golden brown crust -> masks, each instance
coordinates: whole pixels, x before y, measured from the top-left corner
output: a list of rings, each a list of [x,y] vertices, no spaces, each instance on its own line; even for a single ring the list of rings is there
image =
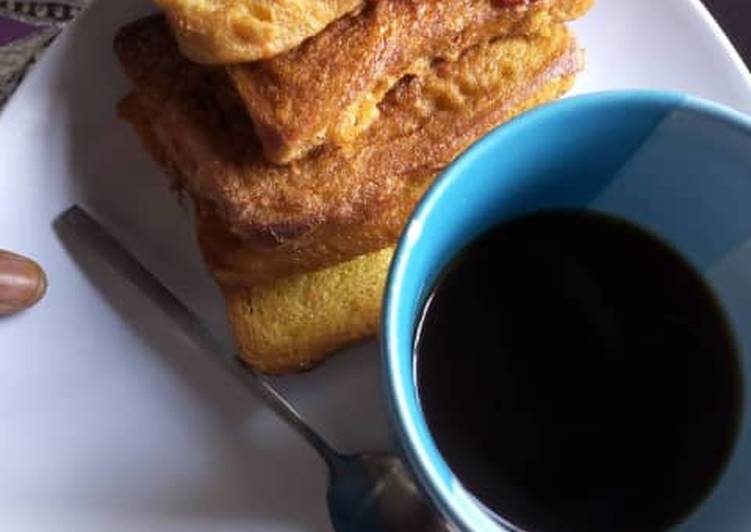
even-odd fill
[[[242,286],[264,284],[278,278],[326,267],[348,260],[357,255],[374,251],[395,242],[412,210],[434,177],[430,176],[425,182],[416,184],[390,205],[377,212],[370,212],[361,222],[353,224],[324,224],[296,239],[290,240],[273,248],[248,245],[227,231],[220,220],[208,210],[200,209],[197,226],[198,236],[205,260],[215,277],[225,286]],[[531,98],[509,108],[508,119],[530,108],[543,104],[559,97],[569,90],[574,81],[574,75],[552,79]]]
[[[579,68],[578,53],[569,32],[561,25],[552,26],[546,35],[505,39],[470,49],[456,61],[437,62],[425,78],[406,78],[390,92],[380,107],[382,117],[347,149],[322,148],[304,159],[283,167],[266,162],[253,138],[252,125],[220,69],[201,68],[182,59],[162,21],[151,18],[123,28],[116,41],[116,50],[135,86],[135,93],[150,122],[152,137],[158,143],[172,173],[193,194],[209,204],[230,232],[253,245],[279,245],[326,225],[354,225],[382,212],[409,189],[432,177],[472,142],[508,117],[508,103],[532,96],[548,79],[570,75]],[[125,105],[121,111],[130,119]]]
[[[223,64],[252,61],[274,56],[296,46],[305,39],[316,34],[332,21],[358,8],[363,4],[363,0],[154,0],[166,13],[183,52],[195,62],[210,64]]]
[[[379,117],[377,105],[389,89],[407,73],[421,74],[428,72],[431,61],[455,57],[466,48],[493,38],[514,34],[518,35],[534,33],[553,22],[576,17],[589,7],[591,0],[382,0],[368,4],[355,15],[343,17],[297,48],[269,60],[229,67],[228,71],[246,105],[268,160],[280,164],[300,158],[315,147],[327,143],[347,145]]]
[[[198,208],[197,234],[206,264],[220,283],[226,287],[252,286],[269,283],[279,278],[327,267],[349,260],[359,255],[371,252],[396,243],[404,223],[425,188],[417,187],[406,196],[378,213],[354,224],[329,224],[323,225],[297,239],[290,240],[279,246],[268,248],[248,245],[227,231],[220,220],[208,210]]]

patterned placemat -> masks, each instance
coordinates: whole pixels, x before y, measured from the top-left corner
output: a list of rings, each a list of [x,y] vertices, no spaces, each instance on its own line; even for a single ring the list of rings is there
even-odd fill
[[[67,22],[73,19],[85,6],[90,0],[60,0],[52,1],[30,0],[0,0],[0,108],[21,80],[28,67],[37,59],[40,53],[53,39]]]

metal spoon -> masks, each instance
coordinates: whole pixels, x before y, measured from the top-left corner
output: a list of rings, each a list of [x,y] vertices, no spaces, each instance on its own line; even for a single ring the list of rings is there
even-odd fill
[[[290,403],[265,379],[223,346],[193,313],[101,226],[80,207],[73,206],[59,216],[55,223],[59,236],[70,243],[80,241],[107,261],[110,266],[136,286],[169,316],[191,340],[205,352],[215,354],[214,359],[222,364],[226,371],[258,397],[317,451],[329,468],[328,504],[331,521],[337,532],[433,532],[454,530],[433,508],[417,487],[402,461],[394,455],[387,453],[365,453],[346,455],[336,451],[304,421]]]

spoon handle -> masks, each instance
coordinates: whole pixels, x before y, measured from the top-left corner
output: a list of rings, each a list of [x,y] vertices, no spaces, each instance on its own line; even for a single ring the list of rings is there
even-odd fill
[[[69,244],[79,240],[104,259],[117,272],[134,285],[168,316],[177,325],[184,335],[204,352],[213,354],[214,361],[218,363],[243,386],[251,391],[316,450],[330,468],[335,468],[341,458],[324,439],[307,424],[285,397],[272,386],[264,377],[242,362],[238,357],[210,332],[197,316],[148,270],[103,227],[79,206],[73,206],[59,216],[54,225],[61,238]]]

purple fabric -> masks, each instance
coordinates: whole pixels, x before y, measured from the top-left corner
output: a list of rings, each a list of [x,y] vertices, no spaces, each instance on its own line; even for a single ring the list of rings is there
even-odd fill
[[[27,36],[41,29],[35,26],[3,17],[0,17],[0,47],[13,41]]]

